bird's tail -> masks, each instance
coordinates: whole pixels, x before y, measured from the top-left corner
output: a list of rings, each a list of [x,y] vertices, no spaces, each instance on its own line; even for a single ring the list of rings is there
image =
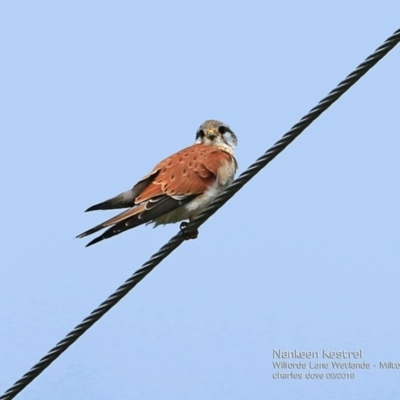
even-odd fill
[[[77,238],[82,238],[92,234],[112,225],[116,225],[123,222],[133,218],[134,216],[136,217],[144,210],[145,206],[140,204],[139,206],[129,209],[108,220],[78,235]]]

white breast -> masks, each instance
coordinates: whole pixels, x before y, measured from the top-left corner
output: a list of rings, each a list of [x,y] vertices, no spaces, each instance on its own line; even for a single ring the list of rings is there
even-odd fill
[[[234,160],[233,162],[227,163],[223,166],[219,168],[216,181],[204,192],[188,203],[182,206],[177,209],[155,219],[154,222],[154,227],[161,224],[175,223],[183,220],[192,219],[202,212],[225,188],[232,183],[236,170],[236,163]]]

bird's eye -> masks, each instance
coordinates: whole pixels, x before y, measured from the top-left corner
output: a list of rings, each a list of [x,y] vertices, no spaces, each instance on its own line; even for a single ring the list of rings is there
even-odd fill
[[[228,131],[228,130],[229,129],[224,126],[222,124],[220,127],[219,125],[218,132],[223,135]]]
[[[200,138],[204,138],[205,135],[204,130],[200,129],[197,133],[196,135],[196,139]]]

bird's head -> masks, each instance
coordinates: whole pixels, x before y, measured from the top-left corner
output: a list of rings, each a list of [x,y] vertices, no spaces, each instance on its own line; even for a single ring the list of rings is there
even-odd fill
[[[234,149],[237,143],[237,138],[233,131],[229,127],[229,126],[219,121],[215,120],[208,120],[203,123],[199,128],[196,134],[196,142],[194,143],[216,146],[229,151],[227,152],[233,152]]]

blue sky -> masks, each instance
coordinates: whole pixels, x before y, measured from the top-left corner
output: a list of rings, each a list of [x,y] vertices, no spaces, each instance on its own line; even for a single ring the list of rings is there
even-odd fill
[[[128,189],[161,159],[193,142],[197,127],[206,119],[218,119],[228,123],[238,136],[237,157],[241,173],[399,27],[400,4],[396,1],[366,2],[264,1],[229,2],[204,0],[200,2],[45,2],[4,2],[0,3],[1,82],[0,94],[2,143],[0,165],[3,193],[1,200],[2,235],[0,297],[0,393],[10,386],[178,231],[178,226],[141,227],[88,249],[74,236],[113,214],[106,212],[83,214],[87,207]],[[396,48],[201,228],[198,240],[186,242],[19,395],[19,399],[339,399],[398,398],[400,371],[379,369],[380,361],[400,362],[399,274],[399,132],[400,118],[398,109],[400,48]],[[273,379],[274,369],[273,349],[308,351],[363,350],[363,361],[371,364],[370,370],[356,370],[354,379],[293,380]]]

